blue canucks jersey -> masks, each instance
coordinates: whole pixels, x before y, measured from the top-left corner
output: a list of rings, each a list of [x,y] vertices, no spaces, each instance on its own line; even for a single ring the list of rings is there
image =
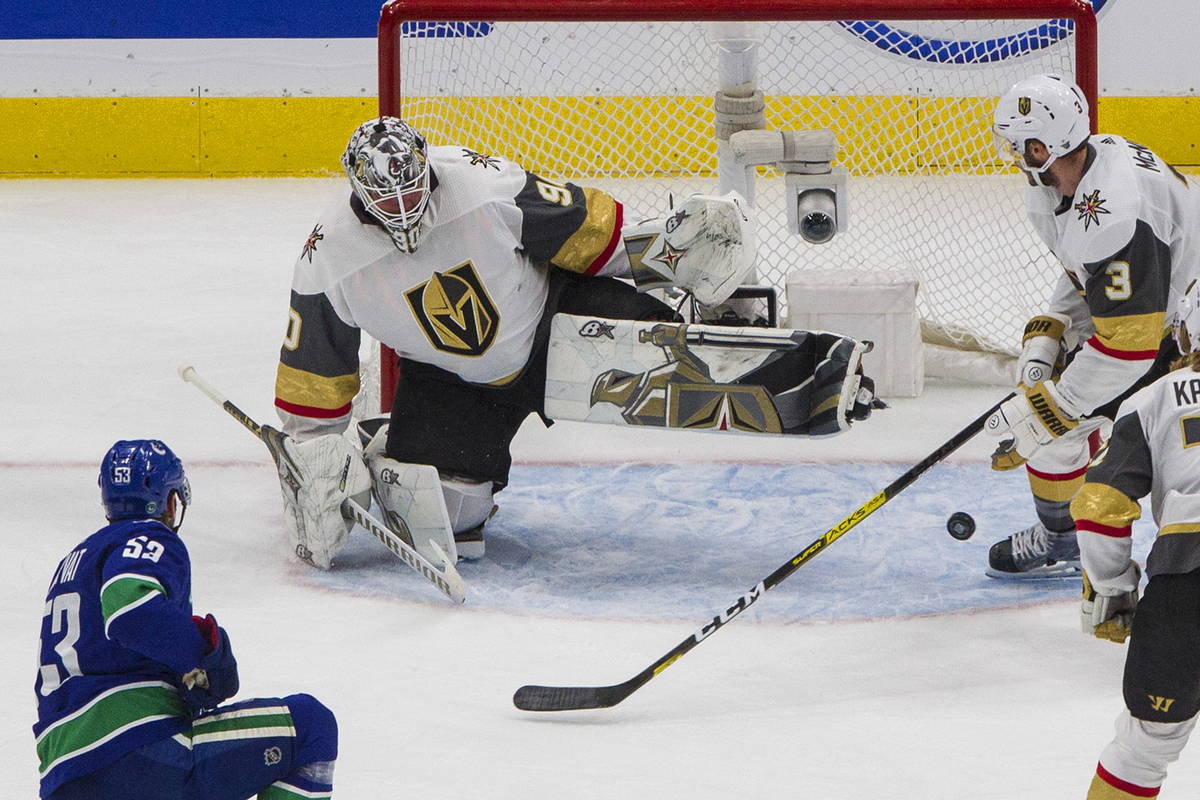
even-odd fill
[[[65,782],[107,766],[126,753],[149,742],[172,736],[191,728],[191,713],[179,695],[181,676],[196,667],[208,646],[191,619],[190,561],[180,536],[157,520],[120,520],[104,527],[79,544],[58,565],[47,593],[40,634],[40,666],[35,684],[39,718],[33,728],[40,763],[41,795],[45,797]]]

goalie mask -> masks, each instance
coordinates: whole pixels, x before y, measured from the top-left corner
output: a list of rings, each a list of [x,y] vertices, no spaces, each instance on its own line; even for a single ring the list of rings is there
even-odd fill
[[[1180,353],[1186,355],[1200,349],[1200,286],[1197,281],[1193,280],[1178,301],[1175,319],[1173,325],[1174,336]]]
[[[1058,158],[1069,153],[1086,141],[1090,133],[1089,103],[1080,88],[1061,76],[1044,73],[1015,83],[1000,99],[994,112],[993,131],[995,142],[1001,158],[1029,174],[1041,185],[1047,185],[1040,177]],[[1027,145],[1032,140],[1040,141],[1048,151],[1048,157],[1040,163],[1033,163],[1028,160]]]
[[[109,520],[161,518],[168,512],[170,495],[175,493],[179,505],[171,525],[178,530],[191,497],[190,486],[180,460],[163,442],[156,440],[123,440],[115,443],[109,450],[102,461],[98,482],[106,516]]]
[[[353,134],[342,157],[342,163],[355,193],[369,213],[384,225],[398,249],[406,253],[414,252],[419,238],[419,225],[428,204],[430,192],[430,173],[425,140],[413,127],[394,117],[384,116],[364,122]]]

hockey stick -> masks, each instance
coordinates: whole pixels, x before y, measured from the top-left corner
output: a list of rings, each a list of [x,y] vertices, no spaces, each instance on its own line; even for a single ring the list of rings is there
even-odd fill
[[[360,504],[349,498],[342,502],[342,515],[348,519],[352,519],[368,531],[403,562],[435,586],[455,603],[465,603],[465,585],[460,575],[444,553],[439,550],[445,568],[441,571]],[[192,384],[226,411],[265,444],[278,468],[286,473],[284,480],[295,487],[299,485],[299,469],[283,445],[288,436],[281,431],[270,426],[261,426],[218,392],[213,386],[199,376],[191,365],[179,366],[179,375],[184,381]]]
[[[535,685],[524,685],[514,693],[513,702],[517,708],[529,711],[554,711],[608,708],[621,702],[759,599],[763,594],[776,586],[912,483],[930,468],[975,436],[983,427],[987,419],[1000,405],[1015,394],[1011,394],[990,408],[943,444],[824,534],[761,581],[732,605],[637,675],[622,683],[596,687],[558,687]]]

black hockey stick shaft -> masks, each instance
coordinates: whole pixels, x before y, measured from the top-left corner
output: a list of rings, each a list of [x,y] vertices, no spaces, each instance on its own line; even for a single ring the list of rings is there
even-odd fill
[[[633,678],[619,684],[597,687],[558,687],[535,685],[521,686],[514,695],[513,702],[517,708],[530,711],[563,711],[612,707],[621,702],[757,601],[763,594],[776,586],[846,533],[914,482],[930,468],[945,458],[976,435],[1000,405],[1015,395],[1010,394],[982,414],[894,481],[761,581],[734,603]]]

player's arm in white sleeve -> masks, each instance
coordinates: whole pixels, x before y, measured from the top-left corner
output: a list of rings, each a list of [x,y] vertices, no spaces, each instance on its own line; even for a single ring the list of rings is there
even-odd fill
[[[1153,480],[1152,455],[1142,420],[1136,409],[1126,413],[1124,407],[1116,422],[1106,450],[1089,468],[1085,482],[1071,503],[1070,509],[1075,522],[1083,569],[1082,581],[1081,626],[1084,632],[1115,642],[1124,642],[1128,637],[1137,600],[1141,570],[1132,559],[1132,523],[1142,515],[1138,500],[1151,491]]]
[[[1086,415],[1125,392],[1147,373],[1155,361],[1166,331],[1166,318],[1171,270],[1171,255],[1168,243],[1161,241],[1145,221],[1137,220],[1126,244],[1109,257],[1085,265],[1089,275],[1085,288],[1093,331],[1072,362],[1063,372],[1056,388],[1064,404],[1079,415]]]
[[[1131,530],[1133,522],[1141,517],[1139,500],[1150,492],[1153,479],[1151,452],[1139,413],[1135,410],[1121,415],[1116,422],[1105,452],[1088,470],[1085,482],[1071,503],[1071,513],[1075,521],[1083,566],[1097,590],[1127,590],[1132,550]]]
[[[299,440],[345,431],[350,419],[352,402],[359,389],[358,356],[361,330],[341,320],[326,294],[321,293],[307,294],[292,289],[287,331],[281,350],[275,385],[275,404],[285,432]]]

